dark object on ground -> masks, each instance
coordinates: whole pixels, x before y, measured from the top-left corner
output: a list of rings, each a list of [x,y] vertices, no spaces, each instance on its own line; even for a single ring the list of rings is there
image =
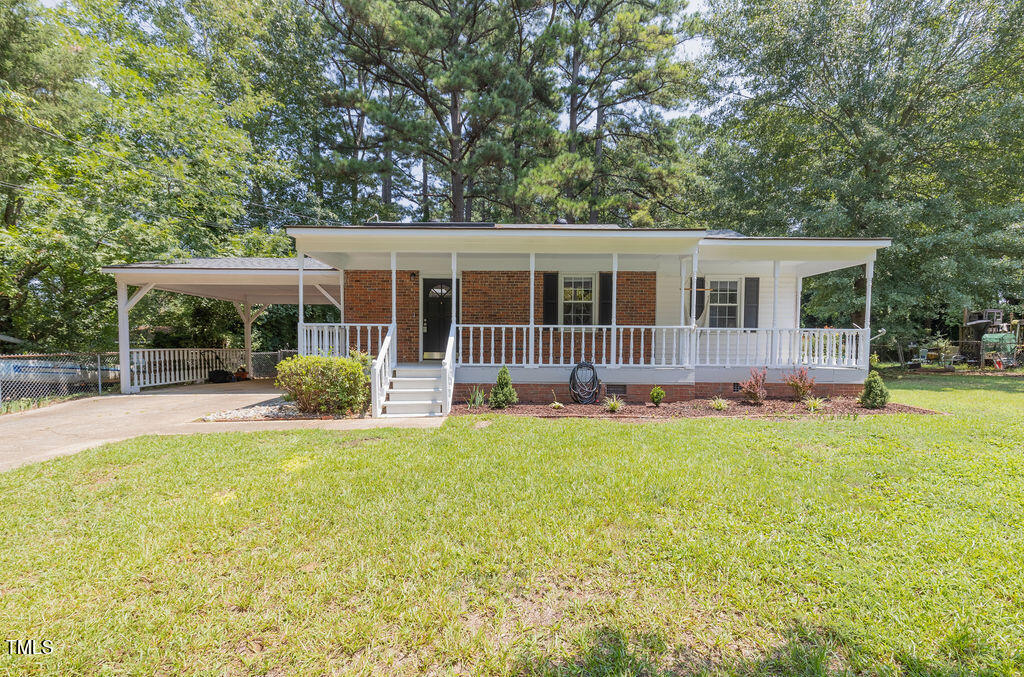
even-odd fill
[[[592,404],[597,402],[600,389],[600,382],[594,365],[587,361],[582,361],[575,366],[570,374],[569,387],[572,398],[577,404]]]
[[[235,376],[231,372],[220,369],[216,369],[208,372],[208,382],[213,383],[227,383],[235,381]]]

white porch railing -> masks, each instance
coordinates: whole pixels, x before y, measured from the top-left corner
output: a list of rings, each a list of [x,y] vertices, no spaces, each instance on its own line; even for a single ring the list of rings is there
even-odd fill
[[[707,366],[740,367],[834,366],[839,367],[862,367],[867,365],[869,349],[867,331],[860,329],[730,329],[629,325],[625,326],[527,325],[487,325],[461,324],[456,327],[456,357],[458,366],[570,366],[585,360],[601,366],[679,367]]]
[[[329,355],[346,357],[351,349],[372,354],[380,352],[383,341],[391,325],[386,323],[347,323],[343,324],[331,323],[301,323],[299,327],[299,339],[300,353],[310,355]]]
[[[442,398],[442,413],[446,415],[450,412],[454,389],[455,366],[456,325],[453,321],[451,325],[446,345],[446,349],[444,358],[442,362],[442,369],[444,378]]]
[[[867,329],[731,329],[697,328],[696,364],[700,366],[746,367],[775,366],[858,367],[868,364]]]
[[[131,387],[136,388],[157,386],[206,380],[210,371],[217,369],[233,372],[245,363],[245,351],[241,349],[182,349],[130,349],[129,356]]]
[[[371,362],[371,400],[372,414],[375,418],[380,416],[383,408],[394,372],[397,365],[397,328],[395,324],[385,325],[388,329],[376,358]]]

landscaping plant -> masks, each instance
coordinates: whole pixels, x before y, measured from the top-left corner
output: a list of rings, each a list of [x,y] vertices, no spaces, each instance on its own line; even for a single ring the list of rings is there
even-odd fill
[[[767,370],[763,369],[759,371],[752,368],[750,372],[752,378],[740,384],[742,394],[747,401],[756,405],[762,405],[767,397],[766,381],[767,375]]]
[[[490,407],[496,409],[502,409],[518,402],[518,397],[517,393],[512,386],[511,376],[507,366],[503,366],[498,373],[495,386],[491,389],[488,401]]]
[[[485,396],[483,390],[477,386],[474,386],[470,392],[467,401],[468,408],[480,407],[484,405],[485,401]]]
[[[786,375],[784,382],[793,389],[794,397],[797,401],[802,401],[807,398],[812,394],[815,383],[815,379],[809,375],[809,371],[805,366]]]
[[[720,396],[716,396],[709,402],[709,406],[714,410],[719,411],[724,411],[728,409],[730,405],[728,400]]]
[[[624,403],[622,399],[617,395],[612,395],[604,399],[604,408],[610,413],[616,413],[623,407]]]
[[[658,407],[665,397],[665,393],[664,389],[657,385],[652,388],[650,395],[650,399],[654,406]]]
[[[810,413],[815,413],[823,409],[825,405],[825,399],[820,397],[808,397],[804,402],[807,409]]]
[[[550,408],[556,410],[564,408],[563,404],[557,400],[557,397],[554,390],[552,389],[552,393],[553,401],[549,405]]]
[[[890,393],[878,371],[871,371],[864,383],[864,389],[860,396],[859,401],[862,406],[873,409],[882,408],[887,404],[890,398]]]
[[[305,413],[340,414],[365,411],[369,398],[369,377],[358,360],[347,358],[316,356],[293,356],[281,361],[277,366],[276,386],[286,391],[294,400],[298,409]]]

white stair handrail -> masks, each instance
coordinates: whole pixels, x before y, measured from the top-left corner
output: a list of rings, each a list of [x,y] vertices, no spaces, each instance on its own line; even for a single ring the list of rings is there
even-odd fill
[[[456,331],[457,324],[453,321],[450,326],[450,329],[446,346],[445,356],[442,362],[443,382],[442,413],[446,415],[450,413],[454,389],[455,357]]]
[[[386,335],[381,344],[379,353],[371,364],[371,412],[373,417],[380,417],[397,363],[396,336],[397,332],[396,323],[391,323]]]

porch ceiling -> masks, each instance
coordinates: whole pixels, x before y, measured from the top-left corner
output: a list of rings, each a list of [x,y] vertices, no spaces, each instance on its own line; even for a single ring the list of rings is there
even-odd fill
[[[298,304],[298,279],[297,260],[293,258],[271,259],[231,258],[227,259],[189,259],[167,263],[150,262],[104,267],[101,271],[114,275],[116,280],[134,286],[153,284],[155,289],[200,297],[256,304]],[[337,298],[339,290],[340,272],[320,262],[307,259],[304,275],[304,303],[312,305],[328,305],[333,303],[315,287],[319,285]]]

